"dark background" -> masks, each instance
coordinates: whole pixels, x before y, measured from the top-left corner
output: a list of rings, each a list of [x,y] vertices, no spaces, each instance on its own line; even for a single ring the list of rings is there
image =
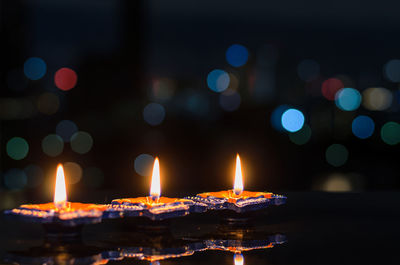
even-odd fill
[[[113,190],[114,197],[147,195],[149,189],[151,162],[148,155],[160,157],[163,193],[167,196],[193,194],[198,192],[232,188],[235,153],[241,154],[246,189],[281,192],[290,190],[367,191],[399,189],[399,144],[387,144],[382,138],[382,128],[388,122],[399,122],[400,99],[399,82],[390,78],[385,70],[389,62],[400,57],[400,22],[398,1],[342,1],[325,2],[317,1],[125,1],[69,1],[1,1],[1,88],[0,92],[1,144],[0,169],[1,173],[0,208],[10,208],[25,202],[44,202],[52,199],[56,163],[70,163],[66,170],[67,179],[74,174],[76,183],[68,185],[69,200],[88,200],[87,194],[97,194],[98,203],[114,199],[101,195]],[[361,94],[370,87],[383,87],[391,96],[391,105],[379,111],[367,107],[364,96],[360,107],[353,111],[344,111],[322,96],[321,85],[329,78],[337,78],[347,87],[356,88]],[[275,130],[271,122],[273,111],[282,104],[301,110],[312,133],[309,141],[300,145],[292,141],[289,132]],[[239,82],[234,93],[240,97],[240,105],[233,111],[227,111],[221,104],[221,94],[210,90],[207,84],[207,76],[213,69],[221,69],[235,76]],[[88,132],[94,144],[85,138],[74,145],[66,140],[60,153],[49,156],[43,149],[43,139],[50,134],[57,134],[56,127],[63,120],[73,121],[79,131]],[[358,139],[352,131],[352,120],[359,115],[368,115],[376,124],[372,136],[366,139]],[[231,66],[224,57],[231,44],[240,44],[248,49],[248,61],[241,67]],[[64,67],[72,69],[77,75],[77,84],[68,91],[59,90],[54,81],[56,71]],[[41,58],[46,64],[45,74],[39,80],[30,80],[24,73],[24,64],[31,57]],[[30,147],[26,156],[17,160],[10,157],[7,145],[13,137],[22,137]],[[155,116],[165,110],[165,117],[158,125],[151,125],[144,119],[143,112],[149,103],[157,103]],[[333,155],[342,163],[335,166],[326,157],[327,148],[333,144],[341,144],[347,149],[348,157],[339,152]],[[300,74],[303,60],[311,60],[318,69],[306,78]],[[79,147],[88,145],[90,149],[81,154]],[[400,67],[391,70],[400,75]]]

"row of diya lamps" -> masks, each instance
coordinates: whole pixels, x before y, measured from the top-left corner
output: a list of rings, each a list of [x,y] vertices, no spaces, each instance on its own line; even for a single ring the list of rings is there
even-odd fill
[[[234,185],[234,189],[225,191],[201,193],[194,196],[190,196],[183,198],[177,198],[161,197],[159,161],[157,157],[154,162],[150,192],[150,196],[133,198],[116,199],[107,205],[70,202],[67,201],[67,197],[64,172],[62,164],[58,165],[57,170],[54,199],[53,203],[37,204],[26,204],[14,209],[5,212],[9,217],[16,218],[23,221],[36,222],[46,224],[52,224],[65,227],[73,227],[85,224],[99,223],[104,219],[110,219],[128,217],[136,217],[143,216],[155,221],[188,215],[190,213],[201,213],[210,210],[230,210],[240,214],[245,212],[259,210],[267,207],[270,205],[280,205],[286,203],[286,197],[267,192],[259,192],[245,191],[243,188],[243,179],[239,154],[236,158],[236,169]]]

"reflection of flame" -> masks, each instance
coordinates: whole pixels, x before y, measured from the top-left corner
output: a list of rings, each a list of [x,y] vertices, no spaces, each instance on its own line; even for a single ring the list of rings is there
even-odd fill
[[[55,187],[54,199],[54,203],[56,207],[65,207],[67,201],[66,188],[65,181],[64,172],[62,164],[59,164],[57,168],[56,182]]]
[[[159,161],[157,157],[156,158],[154,162],[152,177],[150,191],[150,195],[153,200],[155,200],[159,198],[161,194],[160,176]]]
[[[240,158],[238,154],[237,153],[236,162],[236,168],[234,186],[234,191],[236,195],[240,195],[242,193],[243,189],[243,180],[241,166]]]
[[[238,253],[234,255],[234,265],[243,265],[244,263],[244,258],[242,254],[240,253]]]

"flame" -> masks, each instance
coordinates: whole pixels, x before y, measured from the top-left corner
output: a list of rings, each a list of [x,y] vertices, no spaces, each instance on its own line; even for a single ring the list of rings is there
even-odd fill
[[[160,199],[159,198],[161,194],[160,176],[159,161],[157,157],[156,158],[154,162],[152,177],[150,191],[150,197],[154,200]]]
[[[234,255],[234,265],[243,265],[244,263],[244,258],[242,254],[240,253],[238,253]]]
[[[241,163],[240,159],[239,154],[237,154],[236,159],[236,168],[234,186],[234,191],[236,195],[240,195],[243,191],[243,180],[241,167]]]
[[[62,164],[59,164],[57,167],[57,171],[55,188],[54,199],[54,205],[59,208],[63,207],[65,206],[67,202],[66,187],[65,181],[64,170]]]

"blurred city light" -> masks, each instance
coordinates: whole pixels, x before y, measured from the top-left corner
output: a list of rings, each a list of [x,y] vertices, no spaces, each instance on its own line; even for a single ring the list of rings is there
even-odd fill
[[[35,188],[39,186],[42,183],[44,176],[43,170],[38,166],[34,164],[30,164],[24,168],[24,171],[27,177],[27,186],[30,188]]]
[[[400,82],[400,60],[396,59],[395,59],[388,61],[384,66],[383,73],[384,71],[385,76],[389,81],[394,82]]]
[[[84,154],[90,151],[93,145],[93,140],[92,136],[88,133],[83,131],[78,131],[71,136],[70,142],[72,150],[80,154]]]
[[[20,160],[26,157],[29,151],[29,146],[26,140],[20,137],[13,137],[7,142],[6,147],[7,154],[13,159],[16,160]]]
[[[339,167],[345,164],[348,159],[349,153],[347,149],[344,145],[338,144],[331,144],[327,149],[325,154],[327,162],[331,165],[337,167]]]
[[[64,67],[60,69],[55,73],[54,78],[55,85],[60,89],[64,91],[67,91],[71,89],[76,86],[77,80],[77,75],[75,71],[69,68]]]
[[[10,169],[4,173],[3,177],[4,181],[4,184],[8,189],[13,190],[20,190],[24,188],[27,184],[27,177],[24,171],[20,169],[14,168]]]
[[[237,44],[233,44],[227,49],[226,54],[226,59],[229,64],[235,67],[239,67],[245,65],[248,60],[248,55],[249,57],[248,50],[243,45]]]
[[[151,176],[152,168],[154,160],[153,156],[152,156],[148,154],[141,154],[135,158],[134,164],[134,168],[137,173],[142,176]]]
[[[373,134],[375,127],[374,121],[369,117],[364,115],[360,115],[353,120],[352,125],[352,131],[355,136],[361,139],[365,139],[370,137]]]
[[[161,104],[155,103],[148,103],[150,104],[146,105],[143,111],[143,117],[146,122],[151,125],[154,126],[158,125],[162,123],[165,117],[166,113],[165,114],[165,109]]]
[[[64,162],[63,165],[65,173],[66,183],[69,184],[75,184],[77,183],[81,180],[82,176],[82,172],[83,172],[81,167],[78,163],[74,162]]]
[[[63,152],[64,144],[64,143],[61,137],[55,134],[49,134],[51,135],[47,135],[42,141],[42,149],[43,151],[46,155],[54,157],[59,155]]]
[[[154,99],[158,101],[166,101],[172,98],[176,88],[176,85],[172,79],[164,78],[154,79],[152,86],[152,90],[151,91],[153,99]]]
[[[50,115],[55,113],[58,111],[60,104],[59,98],[56,94],[49,92],[45,92],[38,97],[37,102],[37,107],[39,111],[40,112],[44,114]]]
[[[283,132],[284,130],[281,119],[284,112],[290,108],[288,105],[281,105],[277,107],[276,107],[271,114],[271,123],[272,127],[278,131]]]
[[[294,132],[298,131],[303,127],[305,119],[303,113],[300,111],[296,109],[288,109],[282,114],[281,121],[282,127],[286,130],[290,132]]]
[[[228,89],[227,89],[219,95],[219,102],[222,109],[226,111],[234,111],[238,109],[240,105],[241,101],[241,98],[239,94],[235,91]]]
[[[221,92],[227,89],[229,85],[230,81],[230,78],[228,73],[222,70],[217,69],[210,72],[207,77],[207,84],[210,89],[215,92]]]
[[[338,108],[345,111],[353,111],[357,109],[360,105],[361,101],[361,95],[356,89],[352,88],[343,88],[337,92],[335,99],[335,102]]]
[[[40,58],[36,57],[32,57],[28,59],[27,59],[24,64],[24,73],[28,79],[35,80],[37,80],[41,78],[45,75],[47,68],[46,63]]]
[[[312,134],[312,131],[310,127],[306,124],[304,124],[304,126],[299,130],[295,132],[291,133],[289,133],[289,139],[294,143],[298,145],[303,145],[307,143],[310,139]]]
[[[363,94],[363,105],[366,109],[374,111],[382,111],[388,109],[392,105],[393,97],[392,92],[385,88],[379,87],[370,87],[363,91],[362,96]]]
[[[338,91],[343,88],[344,88],[344,84],[343,83],[340,79],[336,78],[329,78],[322,83],[321,92],[324,97],[329,100],[335,100],[335,96]]]
[[[77,125],[73,122],[69,120],[63,120],[59,122],[56,127],[56,134],[60,136],[63,140],[65,142],[69,142],[73,134],[77,132],[78,130],[78,129]]]
[[[194,92],[186,96],[185,107],[190,113],[195,114],[192,116],[198,117],[202,117],[206,116],[209,112],[210,108],[210,104],[209,100],[205,94],[199,93]]]
[[[298,66],[297,69],[298,76],[304,81],[307,82],[309,82],[315,79],[319,76],[320,71],[320,67],[318,63],[315,61],[310,59],[306,59],[306,60],[301,61]]]
[[[334,192],[347,192],[352,190],[352,185],[350,181],[345,175],[339,174],[333,174],[329,176],[328,176],[324,182],[323,183],[321,188],[323,191]]]
[[[400,143],[400,124],[392,121],[390,122],[385,123],[381,129],[381,137],[384,142],[389,145],[395,145],[399,143]]]
[[[229,73],[229,85],[227,89],[227,90],[236,91],[239,87],[239,80],[237,76],[233,73]]]

